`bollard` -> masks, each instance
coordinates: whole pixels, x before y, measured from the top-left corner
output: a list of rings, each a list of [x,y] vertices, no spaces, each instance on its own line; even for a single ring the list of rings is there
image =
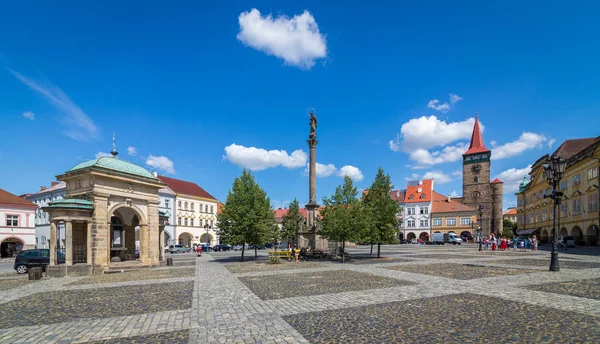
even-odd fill
[[[172,266],[173,264],[173,259],[170,257],[166,259],[167,263],[167,266]]]
[[[41,267],[33,267],[28,270],[29,280],[37,280],[41,279],[42,275]]]

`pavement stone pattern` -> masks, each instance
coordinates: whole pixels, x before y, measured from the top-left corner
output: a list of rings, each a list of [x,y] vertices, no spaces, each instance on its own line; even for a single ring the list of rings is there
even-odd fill
[[[35,281],[31,281],[27,279],[21,278],[2,278],[4,279],[0,279],[0,291],[2,291],[10,289],[24,286],[30,284],[35,283]]]
[[[392,263],[411,262],[415,262],[418,260],[414,259],[406,258],[384,257],[379,258],[369,257],[358,257],[356,258],[352,258],[348,260],[349,265],[350,264],[373,264]]]
[[[463,280],[468,280],[489,277],[501,276],[536,272],[536,270],[517,269],[508,267],[488,266],[469,264],[449,264],[443,263],[439,264],[433,263],[435,264],[403,266],[390,266],[386,268],[389,269],[444,277]]]
[[[311,343],[487,343],[502,342],[541,343],[553,342],[568,343],[595,342],[600,335],[600,319],[587,317],[579,314],[526,304],[519,302],[509,302],[495,298],[468,294],[455,295],[373,305],[344,309],[300,314],[283,317]]]
[[[246,262],[228,263],[223,266],[232,273],[258,272],[267,271],[292,270],[302,269],[319,268],[322,266],[321,265],[309,262],[288,262],[282,259],[280,264],[271,264],[268,262],[258,261]]]
[[[182,268],[158,269],[143,269],[131,271],[127,271],[119,273],[101,274],[83,278],[70,284],[71,285],[97,284],[102,283],[109,283],[133,281],[146,280],[153,280],[166,278],[189,277],[193,277],[195,274],[195,269],[187,267]]]
[[[80,282],[90,277],[47,279],[0,291],[0,343],[185,343],[230,343],[413,342],[469,343],[474,342],[596,342],[599,335],[600,303],[597,294],[600,272],[600,257],[561,254],[561,272],[548,272],[549,252],[524,252],[478,253],[475,245],[458,247],[402,247],[382,248],[383,259],[366,259],[360,251],[355,256],[368,263],[341,263],[327,260],[296,264],[300,267],[288,269],[255,267],[268,260],[266,256],[237,265],[233,272],[227,267],[240,258],[226,253],[208,254],[198,257],[192,254],[171,255],[175,266],[146,269],[135,274],[90,283]],[[466,265],[464,275],[473,278],[467,280],[455,274],[450,276],[439,270],[445,266],[455,267]],[[248,279],[271,285],[272,290],[247,286]],[[274,293],[287,293],[281,298],[261,299]],[[486,333],[479,333],[475,324],[484,324]],[[517,262],[534,260],[543,263],[521,264]],[[419,269],[424,267],[437,272],[428,274]],[[569,263],[586,263],[569,269]],[[514,276],[502,272],[516,269]],[[480,269],[494,273],[479,274]]]
[[[573,260],[563,260],[559,259],[559,264],[560,268],[571,269],[583,269],[600,268],[600,262],[581,261]],[[509,262],[513,265],[530,266],[538,266],[545,267],[549,268],[550,264],[550,260],[534,259],[514,259]]]
[[[584,298],[600,300],[600,279],[589,279],[587,280],[580,280],[554,283],[538,285],[528,286],[526,288],[531,290],[575,296]]]
[[[263,276],[243,277],[239,278],[245,285],[263,300],[268,300],[293,297],[296,296],[305,296],[336,293],[346,291],[366,290],[373,289],[379,289],[413,284],[410,282],[382,277],[362,272],[343,270],[333,270],[320,272],[289,274],[281,275],[277,277],[269,276]]]

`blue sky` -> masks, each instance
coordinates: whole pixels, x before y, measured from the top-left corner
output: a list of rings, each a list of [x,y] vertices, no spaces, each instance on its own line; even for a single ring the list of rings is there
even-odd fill
[[[170,176],[196,182],[222,201],[242,166],[250,167],[276,207],[296,197],[302,202],[308,201],[308,178],[304,173],[307,157],[308,107],[315,108],[319,122],[317,156],[321,177],[317,179],[318,198],[331,194],[345,172],[353,177],[361,188],[368,186],[380,165],[388,172],[397,188],[404,188],[407,179],[435,176],[437,192],[461,194],[460,155],[470,133],[475,112],[479,113],[485,144],[493,150],[492,177],[501,176],[510,192],[538,157],[553,150],[565,139],[598,136],[600,75],[597,15],[600,6],[591,2],[524,2],[508,1],[493,5],[474,1],[398,3],[370,1],[367,6],[357,3],[340,7],[333,2],[225,1],[212,8],[201,2],[146,2],[142,8],[135,2],[19,2],[7,4],[0,13],[0,159],[0,187],[17,194],[35,191],[75,164],[111,150],[111,136],[115,130],[120,157]],[[514,195],[505,197],[505,207],[514,202]],[[135,147],[135,155],[128,155],[128,147]]]

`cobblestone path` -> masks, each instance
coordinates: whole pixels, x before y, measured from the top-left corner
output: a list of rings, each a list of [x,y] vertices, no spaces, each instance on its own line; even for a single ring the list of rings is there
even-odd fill
[[[200,259],[190,255],[175,257],[175,266],[102,276],[49,279],[34,282],[11,278],[0,289],[0,343],[361,343],[422,342],[443,343],[525,342],[594,343],[600,336],[600,259],[596,257],[561,255],[561,272],[548,273],[549,253],[493,253],[428,249],[385,253],[385,259],[350,259],[347,264],[328,261],[301,263],[285,262],[280,265],[269,265],[263,260],[233,264],[229,258],[221,260],[205,253]]]

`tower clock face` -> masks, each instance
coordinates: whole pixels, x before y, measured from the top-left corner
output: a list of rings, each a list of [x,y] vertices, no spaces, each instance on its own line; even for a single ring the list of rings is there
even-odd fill
[[[473,174],[479,174],[481,170],[481,166],[480,164],[477,164],[473,165],[471,169]]]

